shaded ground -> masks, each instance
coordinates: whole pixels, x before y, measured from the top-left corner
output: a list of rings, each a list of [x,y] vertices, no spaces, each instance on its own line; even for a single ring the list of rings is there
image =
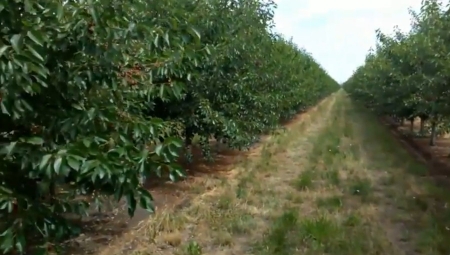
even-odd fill
[[[217,146],[213,140],[211,143],[214,155],[214,162],[209,162],[201,156],[201,149],[194,146],[193,151],[194,161],[190,163],[184,160],[180,162],[187,173],[187,179],[176,183],[170,181],[150,180],[145,184],[146,188],[150,191],[155,201],[155,207],[157,211],[174,210],[187,206],[192,196],[195,196],[211,188],[209,181],[225,176],[233,165],[238,163],[256,151],[257,147],[247,151],[230,150],[223,145]],[[67,242],[69,251],[74,254],[91,254],[103,246],[108,244],[116,238],[120,238],[123,234],[136,227],[139,227],[141,222],[148,219],[151,215],[145,209],[138,207],[133,218],[128,218],[125,200],[118,203],[109,201],[105,201],[106,207],[103,212],[97,212],[93,210],[92,217],[83,219],[83,223],[84,227],[83,232],[79,237],[72,239]]]
[[[440,181],[444,181],[448,184],[450,184],[448,180],[447,180],[450,175],[450,141],[449,134],[441,135],[437,137],[435,146],[429,146],[429,136],[417,136],[411,133],[409,125],[397,126],[391,119],[385,119],[381,121],[390,127],[392,132],[397,139],[401,140],[405,144],[406,149],[426,161],[426,165],[430,166],[429,174],[439,177]],[[419,131],[419,120],[414,121],[414,132]]]
[[[184,202],[172,207],[163,208],[136,228],[109,242],[109,247],[104,247],[95,254],[104,255],[132,254],[137,255],[163,254],[188,255],[212,254],[222,255],[243,254],[266,255],[288,255],[292,254],[311,255],[327,254],[346,255],[416,255],[449,254],[450,222],[447,191],[433,184],[433,179],[427,175],[427,167],[409,154],[392,136],[390,130],[379,123],[378,119],[352,104],[343,92],[339,92],[291,124],[286,132],[268,137],[265,141],[219,175],[199,175],[181,185],[180,196]]]

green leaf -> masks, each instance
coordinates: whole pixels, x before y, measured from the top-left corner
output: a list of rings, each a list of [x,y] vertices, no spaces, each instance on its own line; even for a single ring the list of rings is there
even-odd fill
[[[165,86],[161,85],[159,91],[159,96],[160,98],[164,98]]]
[[[1,245],[0,246],[3,251],[4,255],[6,253],[12,249],[14,245],[14,236],[12,228],[9,228],[4,231],[4,232],[0,234]]]
[[[44,40],[43,36],[37,31],[28,31],[27,34],[27,36],[37,44],[41,46],[43,46]]]
[[[96,169],[100,180],[101,180],[105,177],[106,173],[105,169],[101,168],[103,167],[99,167]]]
[[[55,173],[58,174],[60,173],[60,170],[62,162],[62,158],[60,157],[55,160],[53,165]]]
[[[83,139],[83,143],[88,149],[91,145],[92,141],[86,138],[87,139]]]
[[[33,137],[26,139],[25,142],[30,144],[37,145],[43,145],[44,141],[41,137]]]
[[[178,148],[180,148],[184,145],[183,144],[181,139],[177,139],[172,137],[165,139],[165,143],[174,145]]]
[[[0,57],[3,56],[3,55],[10,47],[11,46],[3,45],[4,46],[0,47]]]
[[[16,242],[15,246],[18,252],[21,254],[23,253],[26,246],[26,242],[25,235],[22,233],[18,233],[20,234],[16,235]]]
[[[154,38],[154,43],[155,47],[158,47],[159,45],[159,35],[156,35],[155,40]]]
[[[169,36],[170,35],[166,32],[164,36],[164,39],[167,45],[170,46]]]
[[[64,15],[64,6],[60,3],[58,3],[58,6],[56,14],[57,14],[57,19],[60,20],[61,20]]]
[[[142,188],[140,188],[138,192],[139,192],[140,195],[139,202],[140,207],[146,210],[151,213],[154,213],[155,209],[154,207],[153,198],[150,193],[146,190]]]
[[[155,153],[159,156],[160,156],[162,152],[163,146],[162,144],[157,144],[155,148]]]
[[[49,161],[52,156],[51,154],[46,154],[48,155],[44,155],[41,159],[39,167],[40,170],[42,170],[47,166]]]
[[[7,146],[3,147],[5,148],[5,154],[8,156],[12,154],[17,143],[18,142],[13,142],[9,143]]]
[[[11,116],[11,115],[7,109],[3,102],[0,102],[0,105],[2,113],[6,115]]]
[[[27,48],[33,55],[34,56],[40,60],[40,61],[44,61],[44,58],[33,48],[29,45],[26,45]]]
[[[135,198],[133,192],[132,194],[131,192],[126,195],[126,198],[128,206],[128,215],[131,217],[133,217],[136,209],[137,202]]]
[[[12,36],[10,40],[12,46],[14,50],[18,53],[22,52],[21,51],[22,35],[20,34],[16,34]]]
[[[196,36],[199,41],[201,38],[200,32],[194,28],[190,27],[192,28],[190,29],[195,36]]]
[[[99,21],[97,13],[95,8],[94,1],[92,0],[88,0],[89,7],[90,13],[93,19],[95,24],[99,24]]]
[[[77,160],[72,157],[68,156],[70,157],[67,157],[67,163],[71,168],[75,170],[79,170],[80,166],[81,166],[81,162]]]

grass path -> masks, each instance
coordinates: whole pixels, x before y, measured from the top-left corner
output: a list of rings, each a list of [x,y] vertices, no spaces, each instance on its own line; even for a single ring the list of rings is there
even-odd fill
[[[193,185],[192,190],[200,194],[182,208],[160,212],[139,229],[131,233],[101,254],[133,254],[137,255],[164,254],[193,255],[207,254],[222,255],[244,254],[265,255],[287,255],[291,254],[312,255],[326,254],[347,255],[381,255],[450,254],[448,222],[445,192],[431,185],[431,181],[422,176],[426,169],[409,156],[389,134],[374,118],[353,105],[342,91],[329,98],[292,125],[285,131],[266,140],[253,155],[230,171],[230,175],[219,178],[211,177]]]

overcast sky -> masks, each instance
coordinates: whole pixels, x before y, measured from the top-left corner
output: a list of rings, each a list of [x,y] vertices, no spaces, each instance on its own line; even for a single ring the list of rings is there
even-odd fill
[[[375,46],[375,31],[378,27],[384,32],[392,32],[395,25],[404,31],[409,30],[410,24],[410,17],[408,13],[408,6],[418,11],[421,0],[294,0],[275,0],[278,5],[275,16],[276,28],[288,38],[292,36],[295,43],[312,53],[314,57],[329,73],[339,83],[346,81],[355,69],[364,62],[365,56],[371,46]]]

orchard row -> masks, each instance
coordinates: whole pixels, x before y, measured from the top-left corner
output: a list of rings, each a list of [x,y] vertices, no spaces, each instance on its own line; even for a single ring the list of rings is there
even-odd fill
[[[299,48],[292,42],[273,32],[274,2],[258,0],[225,0],[105,1],[7,0],[6,4],[0,4],[1,41],[0,46],[0,150],[1,156],[0,181],[0,246],[3,251],[23,253],[30,244],[27,240],[40,240],[49,241],[39,251],[46,251],[49,243],[65,238],[76,230],[64,216],[69,213],[82,215],[90,205],[79,196],[110,196],[118,199],[125,198],[132,216],[137,204],[152,211],[152,196],[139,184],[139,177],[168,173],[173,180],[184,173],[176,163],[181,153],[196,135],[207,157],[210,138],[225,142],[232,148],[244,149],[257,140],[259,135],[273,130],[278,124],[313,105],[337,89],[338,85],[305,50]]]
[[[431,138],[429,143],[434,146],[437,132],[447,132],[450,124],[450,49],[450,16],[449,9],[440,2],[433,0],[423,1],[419,12],[410,11],[412,28],[407,34],[397,29],[390,36],[377,31],[378,44],[367,56],[365,64],[357,69],[354,74],[344,85],[345,90],[356,100],[361,102],[381,115],[388,115],[399,121],[406,119],[411,121],[412,130],[414,118],[421,118],[420,133],[424,134],[428,132]],[[429,130],[425,130],[428,125]]]

